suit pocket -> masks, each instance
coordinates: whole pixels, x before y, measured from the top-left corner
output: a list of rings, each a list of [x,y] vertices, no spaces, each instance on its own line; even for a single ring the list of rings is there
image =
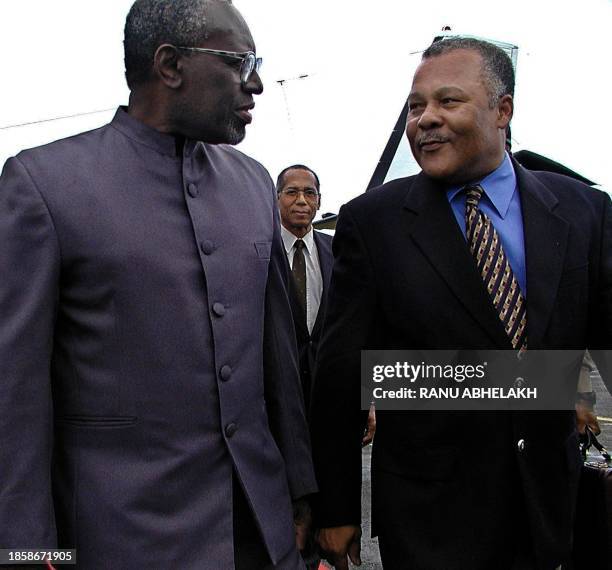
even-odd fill
[[[266,241],[264,242],[254,242],[255,249],[258,257],[263,260],[270,260],[271,255],[271,251],[272,241]]]
[[[138,422],[138,418],[134,416],[99,416],[77,415],[65,415],[59,417],[56,421],[59,426],[66,426],[93,429],[114,429],[130,427],[134,425]]]

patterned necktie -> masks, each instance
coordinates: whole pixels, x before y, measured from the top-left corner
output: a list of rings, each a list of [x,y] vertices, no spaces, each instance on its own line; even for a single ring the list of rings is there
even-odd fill
[[[293,258],[292,273],[301,305],[304,311],[306,311],[306,269],[304,252],[303,250],[305,245],[302,239],[297,239],[294,244],[295,250]]]
[[[514,275],[501,243],[500,238],[491,221],[478,207],[484,189],[478,185],[466,187],[466,234],[469,247],[490,297],[514,349],[526,350],[527,340],[527,332],[526,305],[517,280]]]

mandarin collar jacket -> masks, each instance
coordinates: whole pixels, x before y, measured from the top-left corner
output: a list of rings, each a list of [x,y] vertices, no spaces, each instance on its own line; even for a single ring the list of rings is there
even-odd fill
[[[272,180],[261,165],[229,146],[181,140],[149,128],[119,109],[110,125],[22,153],[6,162],[0,182],[0,380],[0,412],[3,442],[0,448],[0,547],[78,548],[80,568],[201,568],[203,563],[225,568],[233,565],[232,478],[239,478],[273,563],[295,548],[291,500],[315,490],[296,362],[295,342],[287,293],[288,269],[281,241]]]

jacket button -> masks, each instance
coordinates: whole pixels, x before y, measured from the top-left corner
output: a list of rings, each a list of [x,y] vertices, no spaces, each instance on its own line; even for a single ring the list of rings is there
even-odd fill
[[[213,253],[214,249],[214,245],[212,241],[208,240],[203,240],[200,245],[201,250],[205,255],[209,255]]]
[[[224,365],[220,370],[220,376],[223,381],[227,381],[231,378],[232,372],[232,368],[228,365]]]
[[[215,302],[217,303],[214,303],[212,308],[215,315],[219,317],[223,317],[225,314],[226,310],[225,306],[221,303]]]
[[[234,423],[229,423],[225,428],[225,434],[227,438],[231,438],[236,432],[238,428],[238,426]]]
[[[199,192],[199,191],[196,185],[192,183],[190,183],[187,189],[188,193],[192,198],[196,198],[198,196]]]
[[[520,389],[524,387],[526,383],[526,381],[521,377],[517,377],[514,383],[514,387],[518,389]]]
[[[517,443],[517,450],[522,453],[525,449],[526,444],[524,439],[520,439]]]

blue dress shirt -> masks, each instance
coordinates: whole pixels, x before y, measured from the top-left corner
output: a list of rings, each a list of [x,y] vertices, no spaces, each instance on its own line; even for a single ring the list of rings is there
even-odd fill
[[[504,159],[499,167],[480,181],[473,182],[482,186],[484,191],[478,208],[490,218],[499,236],[507,258],[520,287],[522,294],[526,299],[526,273],[524,239],[523,224],[520,198],[517,186],[516,175],[510,158],[506,152]],[[447,192],[447,197],[462,233],[466,238],[466,224],[465,219],[466,197],[465,193],[461,191],[464,186],[450,188]]]

